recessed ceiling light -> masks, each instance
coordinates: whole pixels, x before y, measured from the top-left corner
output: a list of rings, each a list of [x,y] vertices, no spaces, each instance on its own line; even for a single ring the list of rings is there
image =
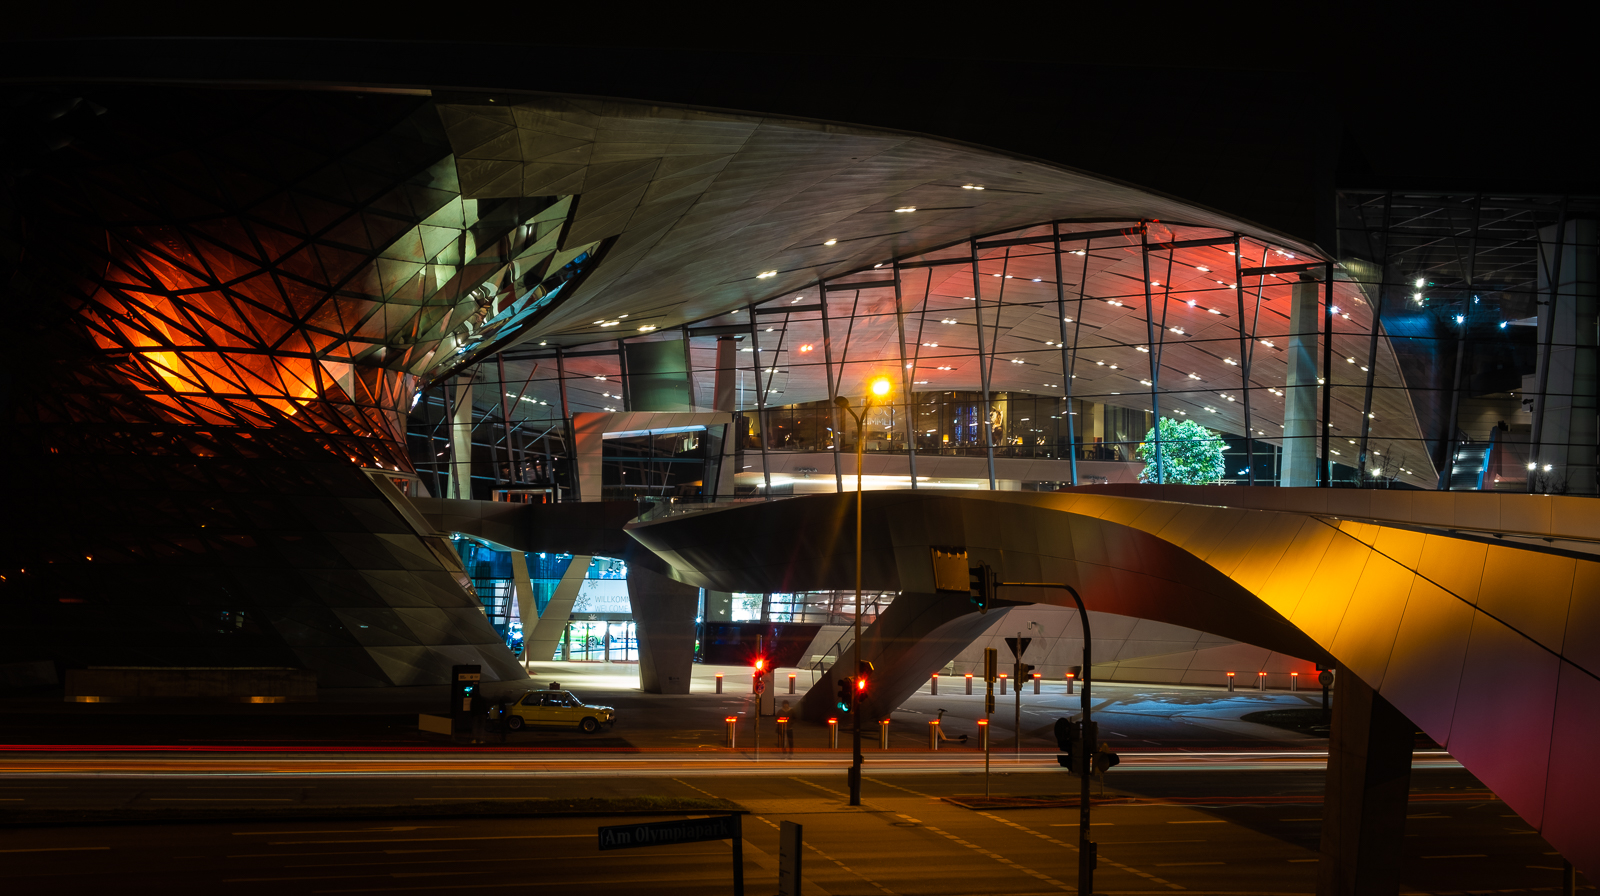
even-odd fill
[[[765,271],[757,274],[757,279],[763,279],[772,277],[776,275],[777,271],[774,270],[770,271]]]
[[[893,210],[897,213],[908,213],[915,212],[918,208],[911,206],[905,207],[900,207]]]
[[[936,368],[936,369],[940,370],[944,370],[948,371],[954,368],[950,366],[941,366]]]
[[[983,190],[986,188],[982,185],[970,184],[966,184],[962,186],[962,189],[973,190]]]
[[[658,328],[654,325],[644,325],[637,328],[639,332],[650,332],[655,330]]]
[[[617,315],[618,319],[624,319],[630,316],[628,315],[630,314],[619,314],[621,315]]]
[[[829,239],[824,242],[823,245],[828,246],[832,246],[837,243],[837,239]]]
[[[616,320],[606,321],[601,324],[602,327],[611,327],[616,326],[621,322]]]

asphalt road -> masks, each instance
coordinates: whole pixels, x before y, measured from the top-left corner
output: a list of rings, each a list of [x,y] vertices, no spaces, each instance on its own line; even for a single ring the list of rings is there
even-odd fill
[[[537,778],[367,775],[175,778],[4,778],[0,799],[98,805],[110,792],[148,803],[239,809],[307,803],[415,805],[416,816],[375,821],[211,822],[0,829],[0,863],[12,892],[319,893],[550,891],[561,886],[620,893],[730,893],[732,852],[727,841],[599,853],[596,828],[650,817],[430,818],[428,807],[452,802],[583,796],[712,796],[735,801],[751,811],[743,826],[747,892],[776,893],[777,825],[785,819],[804,825],[807,892],[818,894],[1024,894],[1076,891],[1077,808],[987,808],[982,771],[867,771],[862,808],[846,806],[843,774],[773,766],[755,774],[569,774]],[[1098,893],[1310,894],[1314,892],[1323,774],[1309,769],[1117,769],[1093,817],[1092,837],[1101,844]],[[1440,768],[1416,771],[1406,833],[1404,883],[1408,891],[1435,892],[1558,892],[1560,860],[1541,839],[1462,769]],[[1009,772],[989,776],[991,797],[1058,797],[1075,790],[1065,774]]]

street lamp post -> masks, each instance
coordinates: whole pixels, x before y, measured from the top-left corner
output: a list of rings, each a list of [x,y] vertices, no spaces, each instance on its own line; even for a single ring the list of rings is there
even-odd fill
[[[840,395],[835,398],[836,405],[849,413],[856,423],[856,460],[857,474],[855,528],[855,608],[853,653],[856,675],[860,675],[861,665],[862,569],[862,477],[864,442],[863,434],[866,415],[870,409],[873,398],[886,396],[892,385],[887,378],[879,377],[870,383],[870,394],[864,399],[860,414],[850,408],[848,398]],[[849,805],[860,806],[861,774],[863,762],[861,724],[862,708],[858,696],[852,698],[852,735],[853,749],[852,764],[848,773]],[[859,689],[852,687],[852,693],[859,696]]]

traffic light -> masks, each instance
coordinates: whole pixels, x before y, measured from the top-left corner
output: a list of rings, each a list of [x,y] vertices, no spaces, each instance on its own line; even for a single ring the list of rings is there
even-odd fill
[[[1096,774],[1103,775],[1109,768],[1120,764],[1120,756],[1116,753],[1102,747],[1094,753],[1093,769]]]
[[[870,674],[875,671],[873,664],[867,661],[860,661],[858,665],[858,674],[855,679],[854,694],[856,705],[860,705],[867,696]]]
[[[1066,718],[1058,718],[1054,726],[1054,734],[1061,752],[1057,757],[1058,763],[1061,767],[1071,769],[1073,757],[1081,735],[1079,723]]]
[[[847,678],[842,678],[837,681],[837,692],[836,707],[842,713],[852,712],[854,697],[854,688],[852,680]]]
[[[1026,664],[1019,661],[1015,664],[1015,680],[1018,693],[1020,694],[1023,683],[1031,680],[1033,671],[1036,667],[1031,664]]]
[[[969,567],[970,587],[970,601],[979,608],[980,613],[986,613],[994,596],[994,584],[992,570],[988,564],[980,564],[978,567]]]

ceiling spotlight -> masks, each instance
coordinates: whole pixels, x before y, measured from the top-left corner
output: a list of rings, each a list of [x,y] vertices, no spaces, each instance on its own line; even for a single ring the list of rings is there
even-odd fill
[[[822,244],[825,246],[832,246],[837,243],[837,239],[829,239]]]
[[[602,322],[601,325],[603,327],[609,327],[616,326],[621,322],[617,320]]]
[[[804,353],[808,353],[814,350],[814,344],[804,344],[799,347],[799,352]]]
[[[637,328],[639,332],[652,332],[658,328],[654,325],[644,325]]]
[[[895,208],[895,213],[909,213],[914,212],[918,209],[913,206],[908,206],[904,207]]]
[[[1205,266],[1201,265],[1200,266],[1196,266],[1196,270],[1209,273],[1211,269]]]
[[[982,185],[968,184],[962,185],[962,189],[973,190],[983,190],[986,188]]]
[[[950,366],[940,366],[935,369],[946,371],[954,369]]]
[[[764,271],[757,274],[757,279],[763,279],[770,278],[776,275],[778,271],[773,270],[769,271]]]

